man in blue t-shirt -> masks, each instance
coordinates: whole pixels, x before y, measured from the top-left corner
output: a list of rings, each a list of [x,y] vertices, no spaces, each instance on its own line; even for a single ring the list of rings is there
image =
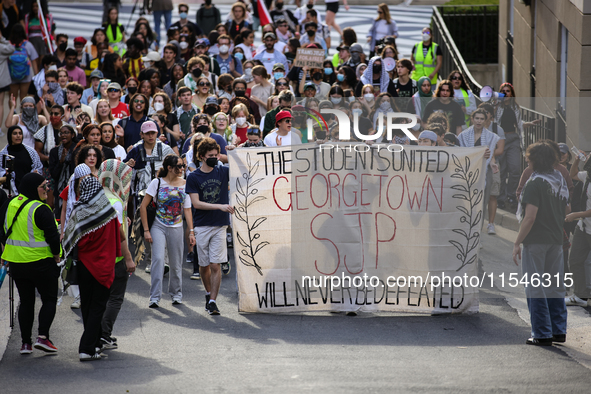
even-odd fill
[[[229,182],[229,168],[217,165],[221,147],[212,139],[207,137],[200,142],[194,155],[194,162],[201,161],[203,165],[188,176],[186,184],[186,192],[190,195],[194,210],[193,223],[197,246],[200,276],[206,291],[206,309],[210,315],[220,315],[216,300],[221,284],[221,269],[220,265],[227,262],[226,227],[230,224],[228,213],[233,214],[235,209],[229,204],[228,186]]]

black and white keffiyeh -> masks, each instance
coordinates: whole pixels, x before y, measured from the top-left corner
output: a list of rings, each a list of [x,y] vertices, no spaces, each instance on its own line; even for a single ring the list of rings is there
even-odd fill
[[[382,61],[382,58],[379,56],[374,56],[370,61],[366,69],[360,79],[364,85],[368,84],[373,85],[373,67],[374,63],[378,60]],[[380,79],[380,93],[388,92],[388,85],[390,80],[387,72],[384,66],[382,64],[382,69]]]
[[[554,196],[564,200],[564,201],[568,202],[569,197],[569,193],[568,188],[566,181],[562,175],[558,170],[554,169],[553,172],[547,173],[543,173],[533,172],[531,176],[524,185],[522,193],[520,194],[516,216],[519,222],[521,222],[525,215],[525,210],[522,204],[523,192],[526,188],[529,183],[538,178],[541,178],[550,185],[552,192]]]

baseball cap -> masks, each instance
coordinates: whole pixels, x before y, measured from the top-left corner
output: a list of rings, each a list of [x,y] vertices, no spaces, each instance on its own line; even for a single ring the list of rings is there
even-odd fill
[[[323,100],[319,102],[319,109],[326,108],[334,108],[334,106],[332,102],[328,100]]]
[[[153,131],[158,132],[158,129],[156,125],[153,121],[145,121],[141,126],[141,132],[143,133],[147,133]]]
[[[316,90],[316,85],[312,82],[307,82],[304,87],[304,91],[310,89]]]
[[[362,53],[363,51],[363,49],[361,45],[357,43],[356,43],[351,46],[350,47],[350,51],[353,52],[357,52]]]
[[[116,89],[120,91],[122,90],[120,84],[116,82],[112,82],[108,85],[107,89]]]
[[[437,136],[435,132],[429,130],[425,130],[421,132],[418,139],[425,138],[432,140],[430,141],[437,142]]]
[[[269,37],[273,39],[277,39],[276,35],[275,34],[271,32],[267,32],[264,36],[264,40],[265,39]]]
[[[282,110],[283,111],[279,111],[276,115],[276,124],[283,119],[288,118],[292,118],[292,113],[291,115],[290,111]]]
[[[347,45],[342,44],[337,47],[337,49],[338,51],[343,50],[350,50],[350,47]]]
[[[100,70],[96,69],[90,73],[89,78],[96,78],[103,79],[104,77],[103,73]]]
[[[156,62],[161,60],[161,56],[158,52],[154,51],[150,51],[145,57],[142,57],[142,61],[147,61]]]
[[[202,46],[206,47],[211,45],[208,39],[206,38],[201,38],[197,40],[195,44],[195,47]]]
[[[272,71],[274,71],[278,69],[281,69],[285,71],[285,66],[281,63],[275,63],[273,66]]]
[[[572,155],[569,149],[567,144],[565,143],[559,143],[558,145],[561,153],[563,154],[568,153],[569,155],[569,161],[571,157],[572,159]]]
[[[205,100],[205,105],[218,105],[218,100],[216,96],[211,96],[207,97],[206,102]]]

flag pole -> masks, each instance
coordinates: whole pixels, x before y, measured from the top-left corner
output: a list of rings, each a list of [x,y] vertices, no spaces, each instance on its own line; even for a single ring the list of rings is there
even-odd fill
[[[40,0],[37,0],[39,17],[41,26],[45,31],[46,40],[47,42],[50,53],[51,54],[53,55],[54,51],[53,52],[53,47],[51,42],[50,33],[48,29],[41,5]]]

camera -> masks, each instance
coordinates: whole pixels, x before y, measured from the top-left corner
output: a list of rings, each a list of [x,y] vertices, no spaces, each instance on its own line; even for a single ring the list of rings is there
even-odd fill
[[[3,157],[3,161],[2,165],[5,170],[9,173],[12,173],[14,170],[14,161],[15,157],[10,155],[6,155]]]

